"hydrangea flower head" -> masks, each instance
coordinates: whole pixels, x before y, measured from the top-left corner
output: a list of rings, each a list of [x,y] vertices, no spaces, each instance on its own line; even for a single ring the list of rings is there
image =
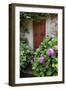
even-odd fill
[[[44,64],[44,57],[42,55],[39,59],[40,64]]]
[[[48,48],[47,53],[47,55],[52,57],[54,54],[54,50],[52,48]]]

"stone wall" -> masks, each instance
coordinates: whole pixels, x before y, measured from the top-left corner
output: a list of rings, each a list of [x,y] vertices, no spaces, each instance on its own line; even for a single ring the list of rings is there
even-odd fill
[[[58,19],[57,15],[53,15],[52,17],[52,14],[50,18],[51,18],[50,27],[51,25],[50,29],[51,27],[51,34],[57,36],[58,34]]]
[[[49,16],[51,17],[47,18],[46,23],[46,35],[52,36],[53,35],[57,36],[58,34],[58,16],[56,15],[51,15]]]

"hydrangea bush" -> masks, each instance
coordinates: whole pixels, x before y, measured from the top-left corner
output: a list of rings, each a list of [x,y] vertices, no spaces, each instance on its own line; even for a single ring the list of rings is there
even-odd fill
[[[43,76],[57,76],[58,74],[58,41],[57,37],[53,37],[53,38],[48,36],[44,38],[39,47],[40,48],[37,48],[34,54],[35,55],[34,58],[34,62],[32,66],[33,75],[42,77]]]

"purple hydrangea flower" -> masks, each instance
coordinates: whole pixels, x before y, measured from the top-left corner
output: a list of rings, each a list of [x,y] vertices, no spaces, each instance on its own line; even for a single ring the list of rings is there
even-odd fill
[[[44,64],[44,57],[42,55],[39,59],[40,64]]]
[[[47,52],[48,56],[53,56],[54,54],[54,50],[52,48],[48,48]]]

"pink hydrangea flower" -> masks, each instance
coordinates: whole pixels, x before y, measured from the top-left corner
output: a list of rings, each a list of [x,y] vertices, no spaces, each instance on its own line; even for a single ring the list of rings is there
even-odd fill
[[[39,59],[40,64],[44,64],[44,57],[42,55]]]
[[[54,50],[52,48],[48,48],[47,52],[48,56],[53,56],[54,54]]]

